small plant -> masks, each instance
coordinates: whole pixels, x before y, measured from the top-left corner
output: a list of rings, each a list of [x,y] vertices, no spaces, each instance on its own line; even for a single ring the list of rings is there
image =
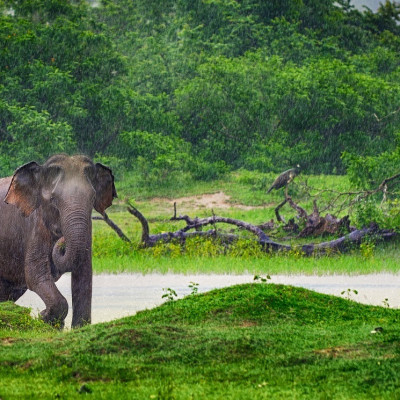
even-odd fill
[[[191,283],[187,286],[191,289],[191,291],[190,295],[196,295],[198,292],[198,288],[199,284],[194,282],[189,282]]]
[[[388,298],[385,298],[382,302],[384,307],[389,308],[390,308],[390,304],[389,303]]]
[[[167,256],[171,258],[176,258],[180,256],[181,254],[181,247],[180,243],[172,242],[167,243],[161,242],[155,246],[149,249],[150,254],[151,254],[155,257],[162,257]]]
[[[255,275],[253,279],[254,281],[262,283],[268,283],[268,280],[272,280],[271,279],[270,275],[263,276],[261,275]]]
[[[185,246],[185,254],[191,257],[215,257],[224,253],[224,248],[219,241],[212,238],[205,239],[200,237],[195,237],[187,240]]]
[[[248,239],[240,239],[230,246],[229,250],[229,254],[234,257],[239,257],[247,259],[250,258],[257,258],[261,257],[265,255],[262,250],[260,246],[256,241]]]
[[[179,295],[177,295],[176,291],[170,288],[163,288],[164,294],[162,295],[162,299],[166,299],[167,302],[171,302],[175,300],[175,298]]]
[[[358,291],[353,289],[348,288],[348,289],[341,292],[341,295],[345,297],[348,300],[352,300],[352,296],[354,295],[358,295]]]
[[[297,260],[302,258],[306,255],[304,251],[301,250],[301,248],[298,248],[294,247],[293,249],[285,253],[285,254],[287,257],[291,257]]]
[[[365,258],[369,259],[373,257],[374,256],[375,244],[372,240],[364,240],[360,245],[360,249],[361,255]]]

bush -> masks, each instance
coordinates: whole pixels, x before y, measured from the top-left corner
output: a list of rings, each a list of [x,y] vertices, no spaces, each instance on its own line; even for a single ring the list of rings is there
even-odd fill
[[[47,111],[38,112],[34,107],[24,107],[10,106],[0,101],[0,115],[6,124],[6,133],[3,133],[0,145],[0,173],[2,176],[11,174],[16,168],[29,161],[34,161],[41,162],[51,155],[55,153],[65,152],[70,153],[75,150],[75,145],[71,126],[64,122],[54,122]]]
[[[191,174],[193,178],[197,180],[210,181],[219,178],[223,176],[228,172],[229,168],[224,161],[209,162],[201,160],[194,159],[193,161],[189,163],[188,167]]]
[[[156,133],[141,131],[134,131],[121,133],[121,145],[123,146],[126,165],[133,173],[137,175],[138,185],[155,186],[164,186],[169,184],[173,184],[177,180],[179,181],[187,168],[189,159],[188,152],[189,146],[180,139],[175,137],[164,135],[160,133]]]
[[[351,183],[360,188],[368,189],[375,188],[386,178],[398,173],[400,162],[400,148],[399,146],[393,151],[384,152],[376,156],[361,156],[345,152],[343,153],[342,158],[347,168],[347,173]]]
[[[356,225],[360,228],[366,227],[370,225],[371,223],[375,223],[380,226],[384,226],[385,218],[382,208],[380,208],[378,203],[372,198],[368,198],[368,199],[358,202],[355,207],[354,217],[354,221]]]

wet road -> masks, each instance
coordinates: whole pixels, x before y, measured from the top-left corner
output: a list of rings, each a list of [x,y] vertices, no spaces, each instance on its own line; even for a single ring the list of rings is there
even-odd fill
[[[253,275],[214,275],[146,274],[102,274],[94,276],[93,285],[92,318],[93,323],[103,322],[135,314],[138,311],[154,307],[164,302],[162,296],[168,288],[174,289],[180,298],[191,293],[190,282],[198,283],[198,292],[203,292],[236,284],[253,282]],[[344,297],[341,292],[351,289],[350,298],[361,303],[381,306],[388,303],[390,307],[400,308],[400,274],[371,274],[354,276],[342,275],[308,276],[304,275],[273,275],[269,282],[286,284],[302,287],[323,293]],[[16,303],[20,305],[31,307],[34,313],[44,308],[44,304],[35,293],[28,291]],[[66,273],[57,283],[58,288],[67,299],[71,308],[70,276]],[[66,326],[70,326],[71,320],[71,313],[69,311],[66,322]],[[358,290],[358,295],[354,294],[353,290]]]

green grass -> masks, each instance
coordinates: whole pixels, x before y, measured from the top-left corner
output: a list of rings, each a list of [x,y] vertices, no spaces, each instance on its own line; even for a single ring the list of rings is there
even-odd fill
[[[4,307],[13,307],[16,313],[14,324],[0,328],[0,399],[41,398],[80,398],[84,396],[98,399],[188,399],[192,398],[221,399],[277,399],[290,398],[319,399],[392,399],[400,397],[400,314],[399,310],[368,306],[294,287],[268,284],[250,284],[231,287],[185,298],[130,317],[69,332],[37,333],[39,327],[26,329],[22,333],[19,307],[0,304],[0,320],[4,313]],[[372,330],[378,326],[383,327],[383,333],[371,334]]]
[[[165,273],[176,273],[193,274],[197,273],[238,274],[246,273],[255,274],[306,274],[310,275],[343,274],[353,275],[375,273],[399,273],[399,253],[397,249],[391,254],[385,254],[384,249],[378,249],[373,257],[366,258],[358,253],[335,256],[310,257],[284,256],[278,255],[274,256],[252,257],[217,256],[213,257],[201,256],[196,257],[184,256],[171,257],[167,256],[154,257],[141,251],[128,255],[93,258],[94,273],[120,273],[125,272],[150,273],[154,272]]]

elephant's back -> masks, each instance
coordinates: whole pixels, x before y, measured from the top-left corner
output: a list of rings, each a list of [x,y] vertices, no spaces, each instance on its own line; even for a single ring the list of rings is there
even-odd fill
[[[14,231],[18,225],[21,229],[25,231],[26,227],[22,228],[22,226],[26,225],[27,219],[23,217],[22,213],[18,209],[15,205],[8,204],[4,201],[13,177],[8,177],[4,178],[0,178],[0,241],[2,238],[2,234],[5,235],[9,234],[9,231]]]
[[[17,209],[15,206],[9,205],[4,201],[6,196],[8,192],[8,190],[12,180],[12,177],[7,177],[3,178],[0,178],[0,222],[4,222],[2,217],[4,217],[9,214],[13,214],[16,213]]]
[[[28,234],[28,225],[26,220],[16,206],[7,204],[3,201],[6,195],[12,178],[0,178],[0,277],[13,282],[17,276],[21,275],[20,279],[22,279],[24,256],[26,235]]]

